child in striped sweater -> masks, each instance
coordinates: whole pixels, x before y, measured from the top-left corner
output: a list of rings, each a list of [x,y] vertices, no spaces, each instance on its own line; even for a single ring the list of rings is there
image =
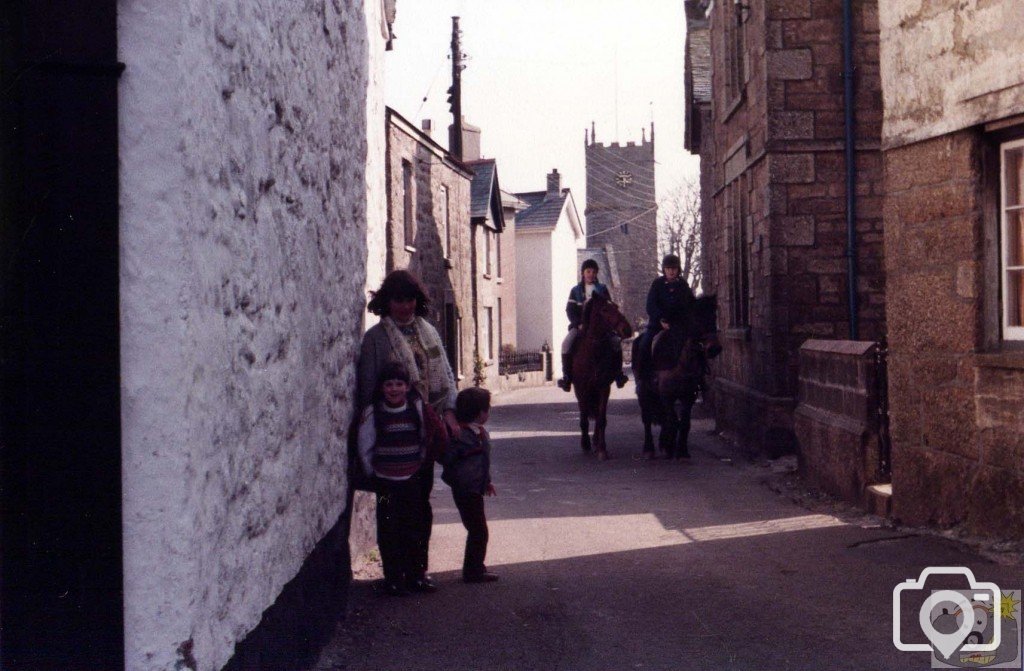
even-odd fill
[[[432,463],[446,447],[447,434],[436,414],[410,387],[410,377],[403,363],[391,362],[382,369],[373,402],[364,412],[358,435],[359,453],[367,473],[373,473],[377,482],[377,539],[384,571],[384,592],[396,596],[405,595],[410,591],[433,592],[437,589],[426,573],[431,521],[421,492],[432,483]]]

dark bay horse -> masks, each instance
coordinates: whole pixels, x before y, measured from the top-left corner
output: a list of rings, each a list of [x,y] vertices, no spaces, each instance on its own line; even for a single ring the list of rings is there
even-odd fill
[[[685,319],[655,336],[650,356],[643,356],[638,350],[642,339],[638,338],[633,347],[634,366],[641,361],[641,369],[634,370],[645,435],[644,452],[649,458],[655,455],[651,424],[660,424],[659,447],[669,458],[688,458],[688,436],[690,429],[690,413],[699,393],[704,386],[708,362],[720,353],[716,324],[717,302],[715,295],[697,297],[689,310]]]
[[[624,339],[632,335],[632,327],[619,310],[617,305],[595,292],[585,306],[582,321],[583,329],[574,347],[571,375],[580,413],[581,447],[586,453],[592,449],[589,427],[590,417],[595,419],[593,446],[599,459],[608,459],[605,432],[607,421],[607,408],[611,385],[619,371],[618,361],[612,349],[611,336],[615,334]]]

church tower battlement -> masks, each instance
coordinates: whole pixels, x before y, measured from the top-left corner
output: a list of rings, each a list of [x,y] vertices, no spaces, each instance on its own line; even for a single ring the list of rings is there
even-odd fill
[[[646,319],[645,304],[647,291],[658,270],[657,247],[657,203],[655,190],[654,125],[652,121],[649,140],[645,128],[640,142],[613,143],[605,144],[596,142],[596,130],[593,124],[585,136],[587,248],[603,248],[610,252],[623,286],[614,297],[626,317],[635,325],[642,318]],[[603,276],[607,276],[610,269],[602,269]]]

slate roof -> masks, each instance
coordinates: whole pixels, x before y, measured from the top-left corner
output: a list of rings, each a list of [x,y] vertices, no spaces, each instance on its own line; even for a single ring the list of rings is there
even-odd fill
[[[490,200],[492,193],[495,171],[495,159],[483,159],[464,162],[475,172],[471,184],[471,218],[486,217],[490,206]]]
[[[567,197],[568,189],[564,189],[556,196],[544,198],[547,194],[543,191],[515,194],[524,201],[530,206],[516,216],[516,225],[518,230],[533,228],[553,228],[557,223]]]

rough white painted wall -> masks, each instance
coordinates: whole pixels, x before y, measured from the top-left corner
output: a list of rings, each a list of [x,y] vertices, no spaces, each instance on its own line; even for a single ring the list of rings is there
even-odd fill
[[[387,188],[385,172],[386,156],[386,135],[384,91],[385,41],[371,38],[369,46],[369,92],[366,102],[367,133],[368,137],[366,214],[367,218],[367,238],[366,279],[362,294],[365,300],[368,290],[376,290],[384,279],[386,263]],[[375,495],[369,492],[355,491],[354,496],[349,541],[353,571],[360,571],[368,562],[368,553],[376,546]],[[379,3],[367,1],[367,23],[372,36],[373,27],[381,22]],[[378,322],[378,318],[366,311],[364,305],[362,313],[364,331]],[[395,47],[400,48],[401,42],[396,40]]]
[[[127,65],[120,87],[121,248],[126,664],[131,671],[190,668],[190,658],[201,671],[220,669],[341,513],[346,499],[344,432],[348,425],[364,299],[367,223],[380,213],[366,201],[383,190],[382,119],[367,119],[380,105],[380,81],[370,74],[372,42],[381,41],[378,0],[279,3],[271,0],[123,0],[119,6],[119,57]]]
[[[974,125],[1020,113],[1024,106],[1024,5],[1018,0],[887,0],[878,3],[880,34],[880,63],[884,105],[883,139],[885,146],[891,147],[938,136]]]
[[[529,268],[530,272],[521,272],[517,274],[516,284],[517,300],[517,334],[518,346],[524,350],[538,350],[546,340],[557,350],[561,342],[551,343],[552,324],[551,303],[551,276],[549,272],[551,247],[550,233],[529,233],[522,231],[516,231],[516,262],[518,268]]]

